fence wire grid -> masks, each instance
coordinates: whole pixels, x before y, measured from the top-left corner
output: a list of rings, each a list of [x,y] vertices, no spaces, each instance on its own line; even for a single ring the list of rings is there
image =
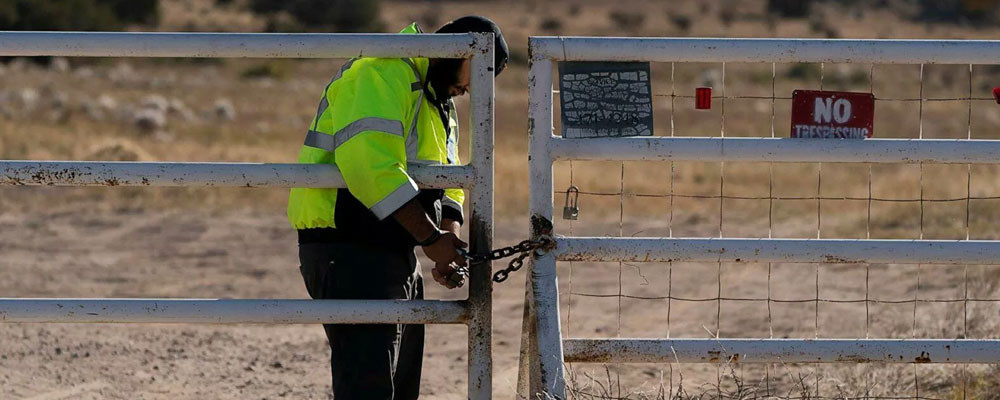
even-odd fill
[[[623,337],[623,330],[631,336],[676,337],[890,337],[993,338],[996,322],[1000,295],[996,289],[1000,271],[991,266],[945,266],[849,264],[796,264],[674,263],[650,264],[566,262],[559,269],[564,277],[564,334],[568,337]],[[994,171],[969,164],[944,166],[855,164],[847,173],[841,165],[795,164],[782,170],[803,167],[795,193],[782,195],[774,163],[628,162],[594,162],[556,162],[555,187],[579,187],[580,221],[556,219],[556,231],[577,237],[582,231],[594,236],[691,236],[752,237],[877,238],[933,238],[963,240],[997,238],[997,232],[978,232],[977,210],[988,214],[980,218],[992,221],[988,202],[1000,200],[1000,194],[987,193],[995,180]],[[736,101],[770,102],[764,108],[757,103],[751,118],[768,122],[770,127],[736,136],[786,137],[791,97],[779,92],[779,80],[788,78],[796,88],[862,91],[875,95],[876,107],[875,138],[882,132],[898,137],[925,139],[925,109],[937,104],[947,105],[933,112],[933,118],[947,118],[945,126],[965,125],[963,139],[974,139],[974,105],[992,103],[985,81],[997,74],[997,67],[974,65],[911,65],[886,67],[888,85],[876,85],[880,64],[839,65],[832,83],[828,64],[793,64],[779,75],[779,63],[770,63],[769,76],[753,70],[736,80],[770,88],[770,94],[735,94],[727,85],[727,63],[686,63],[701,68],[699,83],[678,75],[683,63],[653,63],[654,116],[669,115],[668,136],[726,136],[734,124],[746,124],[746,115],[727,118],[727,106]],[[994,367],[902,365],[824,366],[767,365],[760,367],[726,364],[714,366],[715,377],[696,382],[714,367],[670,363],[656,366],[567,366],[568,395],[582,399],[682,398],[895,399],[977,398],[999,388],[982,383],[998,374]],[[713,111],[693,113],[693,96],[677,89],[682,85],[692,90],[694,86],[713,86]],[[747,186],[738,179],[752,170],[766,177],[766,194],[733,193],[729,186]],[[879,119],[879,108],[894,110],[897,105],[916,105],[916,121]],[[864,318],[858,333],[844,332],[852,305]],[[907,207],[895,215],[915,220],[908,224],[880,216],[883,207]],[[863,206],[862,214],[844,223],[838,215],[849,204]],[[882,183],[900,176],[916,181],[915,195],[905,195],[905,182]],[[854,193],[828,194],[830,182],[852,186]],[[669,73],[669,93],[657,87],[656,73]],[[917,75],[915,84],[892,70],[908,68]],[[753,304],[763,307],[756,320],[745,312]],[[680,115],[702,125],[685,131]],[[554,191],[557,211],[569,191]],[[1000,122],[999,109],[988,109],[984,115]],[[627,223],[627,208],[639,214],[638,222]],[[759,202],[755,209],[737,207],[741,201]],[[915,87],[916,97],[893,89]],[[931,68],[939,69],[936,82],[928,82]],[[729,228],[728,224],[755,225],[757,229]],[[611,322],[597,311],[614,310]],[[981,138],[995,138],[987,125]],[[636,179],[638,189],[628,189],[627,180]],[[719,172],[706,180],[711,163]],[[808,74],[818,68],[818,76],[809,83]],[[942,217],[938,206],[954,208]],[[801,306],[796,313],[777,309]],[[793,225],[793,229],[778,229],[777,224]],[[629,323],[645,325],[631,330]],[[963,77],[949,73],[961,69]]]

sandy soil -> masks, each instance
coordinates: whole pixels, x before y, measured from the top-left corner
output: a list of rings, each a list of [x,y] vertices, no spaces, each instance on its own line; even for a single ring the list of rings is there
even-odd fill
[[[4,297],[307,298],[297,267],[295,237],[282,215],[241,214],[218,217],[188,213],[158,213],[125,211],[95,214],[80,212],[20,216],[0,215],[1,291]],[[25,399],[326,398],[329,388],[328,351],[322,329],[317,326],[146,325],[0,324],[0,398]],[[463,326],[438,325],[429,327],[422,392],[427,398],[462,399],[466,391],[466,333]],[[521,273],[496,288],[495,371],[496,395],[509,397],[516,382],[516,361],[524,277]],[[432,282],[426,286],[429,298],[464,298],[465,291],[448,291]]]
[[[859,337],[996,338],[1000,330],[999,301],[968,302],[964,299],[1000,299],[1000,271],[995,267],[884,265],[822,265],[561,263],[559,268],[563,331],[569,337],[710,337]],[[0,297],[307,298],[298,270],[294,233],[283,218],[284,192],[123,188],[97,190],[0,188]],[[264,59],[191,64],[115,60],[102,64],[79,64],[75,73],[56,73],[44,68],[6,69],[3,89],[41,92],[43,104],[32,114],[0,121],[0,158],[292,162],[316,106],[316,91],[341,64],[317,60],[273,65],[285,73],[262,79],[242,79],[241,74]],[[319,326],[285,326],[0,324],[0,399],[325,399],[329,390],[328,349]],[[737,36],[820,37],[813,24],[836,25],[843,37],[993,38],[996,30],[911,23],[886,10],[866,9],[848,19],[832,2],[822,18],[771,21],[760,14],[764,2],[650,1],[384,2],[386,27],[401,27],[416,19],[428,27],[470,13],[490,15],[503,26],[516,59],[497,82],[497,245],[517,243],[527,230],[526,110],[528,35]],[[723,369],[702,365],[629,365],[571,365],[575,389],[614,398],[643,398],[638,393],[677,392],[682,380],[685,393],[712,398],[731,395],[747,384],[761,388],[755,395],[794,397],[880,395],[986,399],[997,374],[963,377],[963,367],[798,367],[785,365]],[[618,198],[616,192],[718,194],[720,173],[718,163],[679,163],[668,187],[666,163],[629,164],[628,184],[620,186],[618,163],[576,163],[576,184],[585,190],[612,195],[583,197],[581,221],[573,227],[556,220],[557,231],[582,235],[667,236],[669,219],[676,236],[718,236],[716,200],[678,198],[669,208],[663,196]],[[820,213],[811,202],[774,202],[774,237],[815,237],[815,217],[822,217],[824,237],[915,238],[926,222],[927,239],[965,239],[968,206],[973,240],[1000,238],[998,200],[926,204],[926,218],[915,202],[825,202]],[[999,196],[997,168],[954,166],[876,166],[872,186],[866,164],[839,170],[825,166],[822,189],[824,196],[866,196],[904,198],[928,197]],[[46,87],[65,90],[75,111],[85,101],[107,93],[125,108],[138,106],[150,93],[181,100],[199,114],[210,110],[218,97],[232,99],[240,116],[233,121],[171,119],[166,132],[139,135],[130,124],[111,117],[91,120],[79,111],[62,121],[50,121]],[[991,99],[971,105],[961,102],[886,102],[879,106],[878,135],[916,138],[922,122],[928,138],[966,138],[969,106],[976,138],[995,138],[1000,118]],[[525,276],[518,272],[494,291],[494,395],[511,399],[515,387]],[[422,390],[425,399],[461,399],[466,393],[466,333],[463,326],[429,326]],[[204,0],[167,1],[161,30],[260,30],[264,22]],[[918,97],[918,66],[827,66],[829,88],[869,90],[868,80],[842,79],[870,70],[876,95],[888,98]],[[665,136],[676,119],[678,135],[718,136],[720,112],[695,112],[687,102],[658,98],[657,131]],[[726,201],[725,236],[765,237],[770,227],[768,202]],[[729,101],[727,136],[769,135],[770,101]],[[668,80],[671,65],[654,65],[656,93],[688,93],[721,70],[719,65],[677,64],[677,85]],[[769,196],[769,166],[733,163],[726,166],[726,195]],[[728,65],[729,95],[771,96],[771,65]],[[793,164],[775,171],[774,196],[817,195],[817,165]],[[926,66],[926,97],[962,97],[967,93],[966,66]],[[811,66],[816,76],[790,77],[792,65],[777,64],[777,94],[820,85],[818,64]],[[975,67],[976,96],[987,97],[999,73],[993,68]],[[612,14],[631,10],[648,15],[643,26],[619,26]],[[447,291],[428,280],[428,298],[465,298],[465,291]],[[784,136],[789,102],[777,102],[777,135]],[[740,18],[730,25],[719,23],[722,12],[738,2]],[[567,165],[556,165],[556,190],[569,186]],[[689,30],[671,21],[684,15],[693,21]],[[122,157],[109,157],[107,149],[124,149]]]
[[[294,236],[281,215],[249,212],[218,216],[191,213],[121,210],[113,212],[62,212],[21,215],[0,214],[1,290],[3,297],[88,297],[307,298],[297,270]],[[319,326],[299,326],[0,324],[0,399],[325,398],[330,388],[325,339]],[[714,297],[719,290],[724,297],[767,298],[767,265],[652,264],[643,266],[575,263],[560,266],[564,332],[575,337],[663,337],[669,328],[672,337],[704,337],[720,328],[724,337],[814,337],[910,337],[955,338],[964,330],[962,303],[897,304],[871,304],[867,331],[864,304],[827,302],[808,302],[767,304],[761,301],[671,302],[668,315],[667,288],[674,297]],[[820,273],[819,296],[824,299],[864,299],[865,265],[790,265],[772,267],[770,298],[810,300],[815,297],[814,274]],[[466,391],[465,331],[462,326],[429,326],[422,391],[425,398],[462,399]],[[524,274],[518,272],[510,281],[496,286],[494,316],[494,392],[497,398],[510,398],[515,388]],[[774,368],[768,368],[774,388],[796,388],[793,376],[804,373],[811,392],[817,383],[829,395],[840,385],[860,391],[864,376],[900,376],[877,385],[880,394],[912,394],[914,377],[909,367]],[[659,385],[675,390],[682,372],[687,392],[713,391],[717,368],[701,365],[611,366],[611,379],[620,379],[629,391],[656,391]],[[913,300],[917,267],[875,265],[868,268],[873,300]],[[962,298],[964,268],[921,267],[920,299]],[[971,306],[967,324],[970,337],[990,337],[995,332],[997,307],[991,303]],[[994,292],[996,271],[990,267],[971,267],[970,297],[986,297]],[[606,372],[603,366],[575,365],[571,370],[580,389],[596,392]],[[764,368],[749,367],[722,373],[723,387],[733,387],[736,374],[748,382],[762,383]],[[921,366],[920,380],[946,385],[958,370]],[[497,243],[514,242],[521,228],[505,221],[499,225]],[[429,298],[463,298],[465,291],[449,291],[428,282]]]

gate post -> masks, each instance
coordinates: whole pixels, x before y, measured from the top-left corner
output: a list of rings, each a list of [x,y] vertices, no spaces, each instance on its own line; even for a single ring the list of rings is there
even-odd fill
[[[470,240],[471,254],[487,254],[492,248],[493,229],[494,171],[493,149],[494,145],[494,35],[490,33],[474,33],[474,53],[471,59],[471,68],[474,74],[471,80],[470,102],[471,164],[475,172],[474,184],[471,191]],[[469,376],[468,395],[469,399],[491,399],[492,392],[492,261],[470,265],[468,305],[471,311],[471,319],[468,325],[468,344],[469,348],[468,369]]]
[[[565,379],[563,373],[563,359],[556,266],[556,260],[551,252],[533,256],[527,273],[524,323],[518,390],[521,397],[534,398],[539,397],[565,399]],[[553,198],[552,189],[552,160],[549,144],[552,138],[552,60],[532,55],[530,59],[529,78],[529,117],[530,196],[531,238],[536,239],[543,235],[550,235],[552,228]],[[529,39],[529,53],[533,46],[533,41]]]

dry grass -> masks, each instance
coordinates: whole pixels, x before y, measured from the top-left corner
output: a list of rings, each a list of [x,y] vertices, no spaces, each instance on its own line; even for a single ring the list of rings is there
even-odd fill
[[[567,337],[596,338],[621,337],[709,338],[719,336],[729,338],[926,338],[937,339],[996,338],[998,302],[962,302],[964,290],[969,298],[996,299],[1000,293],[996,266],[968,267],[963,274],[963,267],[892,265],[826,265],[815,268],[819,292],[813,292],[813,266],[792,264],[756,265],[723,264],[717,279],[714,265],[687,263],[626,265],[580,264],[560,266],[560,284],[563,334]],[[749,399],[766,398],[878,398],[888,396],[955,399],[968,398],[995,398],[997,366],[867,364],[859,365],[750,364],[720,365],[665,363],[661,364],[567,365],[573,394],[580,399],[713,398]],[[728,298],[768,298],[776,301],[686,301],[679,298],[713,298],[718,285],[721,295]],[[669,302],[659,297],[669,293],[679,299]],[[812,302],[813,297],[847,302]],[[866,298],[875,300],[870,304],[848,302]],[[955,302],[911,302],[915,300],[956,300]],[[618,275],[620,290],[608,284]],[[618,290],[626,297],[615,297]]]
[[[998,388],[994,379],[1000,372],[997,367],[973,367],[963,371],[960,367],[918,367],[919,371],[912,366],[892,366],[873,364],[853,367],[819,369],[797,365],[780,365],[768,367],[769,377],[760,372],[765,368],[724,365],[718,367],[718,381],[693,385],[685,382],[683,372],[677,372],[674,379],[667,383],[667,377],[661,376],[654,381],[635,386],[631,383],[622,383],[621,371],[607,365],[582,372],[571,368],[568,373],[567,390],[570,398],[589,400],[684,400],[723,399],[746,400],[781,399],[812,400],[817,399],[893,399],[904,398],[937,399],[997,399]],[[670,371],[679,370],[679,366],[672,365]],[[915,379],[916,374],[920,375],[919,385]],[[755,375],[747,379],[748,374]]]
[[[909,366],[895,368],[876,364],[847,368],[822,373],[808,367],[780,365],[767,370],[784,376],[758,376],[748,379],[742,366],[724,365],[719,367],[719,382],[685,386],[683,373],[677,373],[676,382],[667,383],[663,375],[653,383],[636,387],[623,384],[620,373],[607,366],[601,370],[582,372],[569,370],[567,388],[570,398],[590,400],[693,400],[716,399],[749,400],[780,399],[812,400],[825,399],[897,399],[901,398],[958,399],[995,399],[999,389],[993,379],[1000,371],[996,367],[978,368],[973,371],[949,371],[942,368],[920,368],[922,390],[917,393],[914,377],[916,370]],[[827,387],[823,394],[819,394],[819,386]]]
[[[607,194],[583,196],[581,221],[573,226],[556,220],[558,230],[582,235],[701,236],[737,236],[814,237],[862,238],[929,238],[1000,238],[1000,200],[964,200],[965,196],[1000,197],[1000,169],[990,166],[954,166],[728,163],[574,162],[573,183],[585,192]],[[58,160],[104,159],[293,162],[322,88],[341,60],[299,60],[282,65],[282,78],[247,78],[247,71],[260,70],[265,61],[236,59],[196,63],[178,60],[73,60],[76,72],[65,74],[34,67],[0,71],[4,90],[55,88],[69,96],[69,114],[53,119],[45,106],[20,116],[0,118],[0,158]],[[825,37],[833,21],[840,37],[923,38],[990,38],[994,31],[910,23],[886,10],[839,9],[824,4],[824,30],[814,32],[815,20],[775,20],[762,14],[763,1],[601,1],[525,2],[385,2],[383,17],[390,28],[415,20],[437,23],[471,13],[488,15],[499,23],[519,60],[526,54],[526,40],[543,24],[563,35]],[[997,369],[970,368],[967,380],[960,368],[927,366],[773,367],[765,370],[748,366],[714,366],[664,365],[572,368],[572,389],[577,398],[588,399],[815,397],[817,391],[840,398],[913,392],[913,371],[921,375],[921,395],[958,399],[967,385],[969,398],[995,398]],[[725,93],[729,96],[755,96],[767,98],[726,100],[724,127],[721,101],[711,112],[696,112],[689,97],[694,87],[710,82],[721,95],[721,64],[675,65],[654,64],[655,124],[658,136],[772,136],[788,136],[790,101],[772,100],[771,65],[726,64]],[[0,188],[0,215],[45,210],[197,209],[211,213],[256,212],[283,215],[286,190],[173,188]],[[526,65],[516,62],[497,80],[496,210],[499,224],[524,226],[528,193]],[[796,87],[874,91],[879,98],[898,99],[919,97],[919,66],[805,65],[777,64],[774,95],[787,98]],[[80,103],[102,94],[114,97],[120,105],[137,107],[149,93],[181,100],[199,115],[221,97],[233,101],[238,114],[233,122],[201,116],[192,122],[171,118],[164,132],[144,135],[125,120],[93,120],[79,109]],[[876,137],[919,137],[932,138],[963,138],[968,135],[969,105],[963,101],[923,102],[904,101],[878,103]],[[211,8],[208,0],[164,1],[164,30],[258,31],[263,23],[241,10]],[[872,311],[872,323],[882,337],[956,337],[955,310],[933,310],[909,322],[910,309],[886,307]],[[925,99],[968,96],[968,66],[926,66],[923,91]],[[577,274],[575,290],[608,288],[608,274],[616,274],[640,294],[663,295],[663,280],[639,269],[605,265],[589,284]],[[663,336],[662,325],[646,303],[625,301],[621,318],[626,328],[634,322],[634,336]],[[812,333],[812,309],[775,310],[775,335],[808,338]],[[1000,115],[991,101],[973,101],[971,112],[973,138],[996,138]],[[737,323],[722,332],[734,337],[767,335],[760,313],[720,308]],[[605,337],[616,331],[612,315],[564,321],[567,333]],[[900,268],[874,280],[873,288],[912,299],[911,269]],[[996,337],[996,309],[969,307],[970,337]],[[941,295],[961,283],[960,271],[934,272],[925,269],[923,295]],[[681,335],[704,335],[702,326],[715,324],[715,304],[710,313],[678,308]],[[856,322],[837,324],[844,310],[831,308],[821,321],[824,336],[863,337]],[[1000,72],[992,66],[975,66],[972,88],[974,97],[987,97]],[[714,275],[704,279],[704,265],[690,265],[685,283],[693,292],[716,289]],[[609,15],[631,9],[646,10],[642,26],[623,33]],[[748,266],[734,278],[740,291],[767,287],[758,266]],[[996,294],[998,273],[985,269],[971,281],[983,296]],[[828,266],[833,282],[857,275],[859,266]],[[570,183],[568,163],[556,165],[556,191],[564,190]],[[833,284],[825,294],[861,296],[857,286]],[[877,199],[959,199],[946,202],[873,201],[869,214],[869,170],[872,181],[870,195]],[[829,200],[751,200],[742,198],[818,196]],[[804,277],[790,273],[774,280],[791,288]],[[586,310],[587,300],[565,296],[566,307]],[[712,197],[721,193],[731,199],[666,197],[669,193]],[[122,64],[129,64],[135,72],[121,79]],[[574,267],[560,265],[562,278]],[[796,287],[790,294],[813,295]],[[458,107],[468,116],[466,99]]]
[[[1000,373],[1000,367],[977,365],[967,366],[938,364],[932,365],[878,364],[834,365],[776,364],[772,365],[727,363],[716,366],[670,363],[666,364],[615,365],[567,365],[568,390],[570,398],[591,400],[606,399],[622,400],[627,399],[642,400],[733,399],[746,400],[769,399],[869,399],[896,398],[949,399],[996,399],[1000,390],[995,379]],[[917,329],[898,327],[891,337],[939,338],[942,332],[928,326],[938,324],[963,324],[962,317],[953,315],[945,320],[934,320],[922,313],[918,316]],[[968,325],[971,331],[994,332],[1000,325],[996,320],[995,307],[970,306]]]
[[[232,99],[239,113],[236,121],[187,123],[170,120],[166,136],[141,136],[125,123],[94,123],[77,114],[57,124],[46,121],[44,111],[0,125],[3,159],[84,159],[96,143],[128,142],[155,160],[294,161],[303,128],[314,111],[317,92],[340,61],[300,61],[282,66],[284,78],[245,79],[240,77],[265,64],[261,61],[236,59],[204,63],[146,60],[107,60],[85,67],[96,72],[92,77],[33,69],[6,72],[7,89],[38,88],[48,85],[66,91],[73,103],[98,93],[110,94],[124,104],[137,105],[147,93],[181,99],[195,110],[206,110],[218,98]],[[510,3],[387,3],[382,16],[391,27],[434,13],[440,21],[471,13],[490,15],[504,27],[510,45],[523,54],[527,36],[534,33],[543,16],[559,17],[571,11],[577,16],[563,19],[561,34],[613,35],[621,33],[608,16],[631,9],[650,10],[636,35],[747,36],[816,36],[801,20],[775,21],[773,32],[760,14],[763,1],[726,2],[742,16],[727,27],[717,24],[719,5],[690,1],[671,3],[668,7],[656,2],[636,1],[611,6],[595,1],[536,3],[527,1]],[[528,190],[526,164],[526,66],[514,64],[497,82],[497,186],[503,189],[496,208],[499,215],[522,215]],[[668,97],[656,97],[657,134],[671,135],[671,115],[676,136],[717,136],[722,132],[720,107],[706,114],[693,111],[688,98],[671,99],[668,94],[689,95],[708,78],[720,88],[721,65],[677,65],[673,84],[670,80],[670,65],[654,65],[654,92]],[[256,30],[261,22],[235,8],[215,9],[206,1],[166,1],[162,29]],[[960,28],[930,28],[904,22],[887,11],[868,11],[861,17],[840,21],[846,36],[886,36],[877,29],[893,29],[889,37],[957,36],[971,38],[986,35],[983,31]],[[772,106],[769,99],[727,101],[725,131],[727,136],[770,136]],[[258,190],[233,192],[226,190],[162,189],[170,193],[192,192],[196,195],[167,195],[174,199],[206,199],[226,209],[240,205],[264,209],[281,208],[284,196],[280,191],[263,194]],[[955,118],[967,109],[963,102],[926,103],[924,113],[924,137],[965,137],[965,118]],[[770,96],[770,65],[726,65],[726,94],[732,96]],[[882,137],[916,137],[918,130],[917,103],[880,103],[875,135]],[[874,91],[881,98],[917,97],[917,66],[876,66]],[[691,163],[676,166],[675,193],[718,194],[718,165]],[[926,72],[925,98],[966,94],[963,66],[932,66]],[[868,90],[870,65],[826,65],[824,82],[826,88]],[[726,195],[755,191],[767,184],[767,166],[730,165],[726,170]],[[667,193],[670,189],[669,176],[661,164],[629,170],[627,193]],[[607,179],[608,163],[576,163],[577,183],[583,191],[602,192],[617,190],[616,179]],[[777,97],[788,96],[792,88],[819,87],[818,73],[791,75],[794,65],[777,65]],[[841,172],[838,165],[824,170],[824,197],[866,186],[853,172]],[[807,171],[780,177],[782,185],[815,195],[815,165],[782,165],[777,170]],[[986,138],[994,134],[987,127],[1000,123],[1000,117],[987,102],[973,104],[973,137]],[[915,176],[913,168],[899,167],[877,173],[876,194],[898,190],[897,181]],[[789,101],[779,99],[774,105],[776,136],[787,135]],[[978,97],[995,77],[995,69],[977,68],[974,88]],[[963,185],[954,179],[926,185],[954,196]],[[129,64],[137,72],[126,79],[108,79],[121,62]],[[997,174],[990,168],[976,170],[975,182],[992,181]],[[684,14],[693,22],[683,33],[670,20]],[[89,197],[115,196],[115,191],[95,190]],[[565,168],[559,168],[559,189],[567,185]],[[185,203],[153,202],[146,205],[187,207]],[[637,213],[655,209],[640,205],[630,209]],[[705,219],[710,211],[693,211]],[[835,8],[824,15],[834,19]],[[871,23],[888,19],[897,23]],[[973,190],[989,190],[975,184]]]

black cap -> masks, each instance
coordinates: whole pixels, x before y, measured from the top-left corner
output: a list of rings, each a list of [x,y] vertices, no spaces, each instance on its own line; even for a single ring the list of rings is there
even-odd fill
[[[508,48],[500,29],[495,23],[486,17],[478,16],[465,16],[446,23],[435,32],[438,33],[453,33],[490,32],[494,34],[495,38],[495,47],[494,51],[495,63],[495,76],[499,74],[505,67],[508,59]]]

